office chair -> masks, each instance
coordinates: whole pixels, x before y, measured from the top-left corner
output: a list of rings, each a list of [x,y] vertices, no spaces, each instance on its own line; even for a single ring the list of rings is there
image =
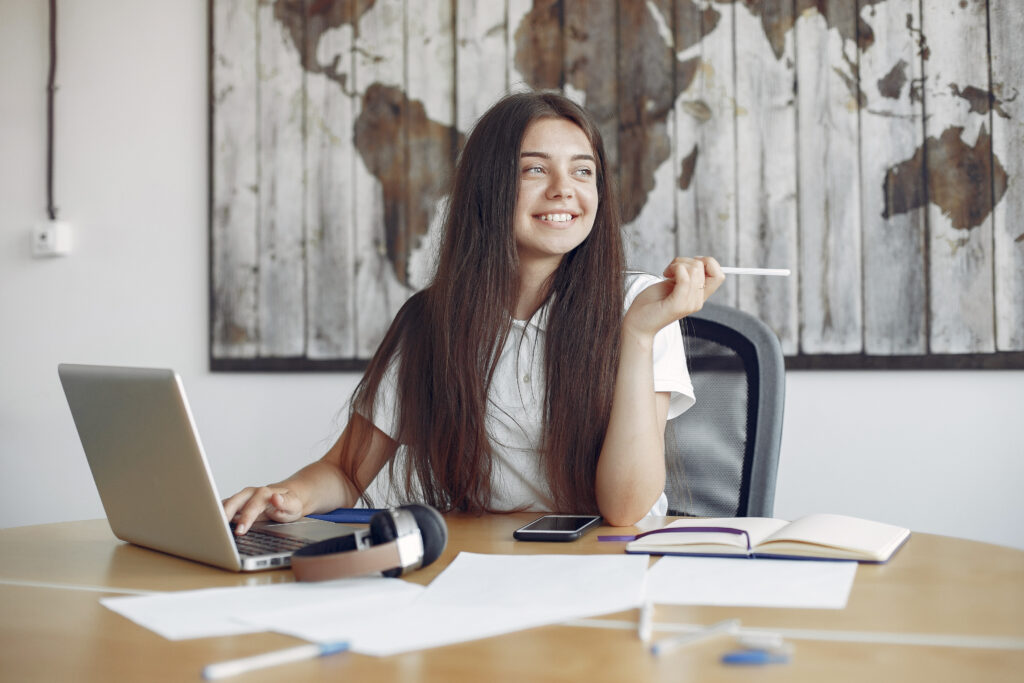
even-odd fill
[[[680,320],[688,366],[698,402],[666,425],[666,492],[670,515],[713,517],[772,516],[782,425],[785,388],[784,356],[775,333],[756,317],[733,308],[707,302],[701,311]]]

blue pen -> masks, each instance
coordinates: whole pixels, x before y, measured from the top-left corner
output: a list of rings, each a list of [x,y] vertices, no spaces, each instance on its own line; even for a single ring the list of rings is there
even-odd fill
[[[269,652],[249,657],[211,664],[204,667],[202,674],[204,679],[210,680],[223,678],[266,667],[338,653],[348,649],[348,642],[338,643],[310,644]]]
[[[742,665],[753,666],[778,663],[787,663],[790,659],[788,654],[781,652],[776,652],[760,649],[747,649],[729,652],[722,656],[721,663],[732,665]]]

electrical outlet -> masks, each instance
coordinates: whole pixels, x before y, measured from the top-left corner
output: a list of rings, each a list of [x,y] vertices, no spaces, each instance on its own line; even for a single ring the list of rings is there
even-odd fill
[[[34,226],[32,234],[32,255],[37,258],[63,256],[71,253],[72,241],[71,224],[63,221],[43,221]]]

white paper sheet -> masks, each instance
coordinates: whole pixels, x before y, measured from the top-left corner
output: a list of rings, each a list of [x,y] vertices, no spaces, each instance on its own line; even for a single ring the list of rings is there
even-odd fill
[[[146,596],[113,597],[101,599],[101,604],[144,627],[172,640],[249,633],[270,629],[243,620],[249,614],[288,607],[296,609],[321,609],[359,614],[382,605],[394,605],[411,602],[423,592],[423,587],[400,580],[377,577],[363,577],[320,583],[286,583],[248,587],[220,588],[162,593]]]
[[[843,609],[846,605],[857,568],[857,562],[812,561],[664,556],[649,570],[646,598],[656,603],[698,605]]]
[[[359,614],[314,608],[293,608],[246,615],[247,622],[316,642],[348,641],[351,650],[365,654],[382,656],[493,636],[518,630],[634,608],[642,601],[648,557],[625,555],[487,555],[460,553],[415,602]]]

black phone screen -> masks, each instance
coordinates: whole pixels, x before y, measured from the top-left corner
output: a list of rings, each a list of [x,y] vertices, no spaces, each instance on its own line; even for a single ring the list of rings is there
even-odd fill
[[[551,515],[542,517],[527,525],[523,530],[534,531],[559,531],[568,532],[577,531],[592,523],[595,517],[587,515],[572,515],[556,516]]]

